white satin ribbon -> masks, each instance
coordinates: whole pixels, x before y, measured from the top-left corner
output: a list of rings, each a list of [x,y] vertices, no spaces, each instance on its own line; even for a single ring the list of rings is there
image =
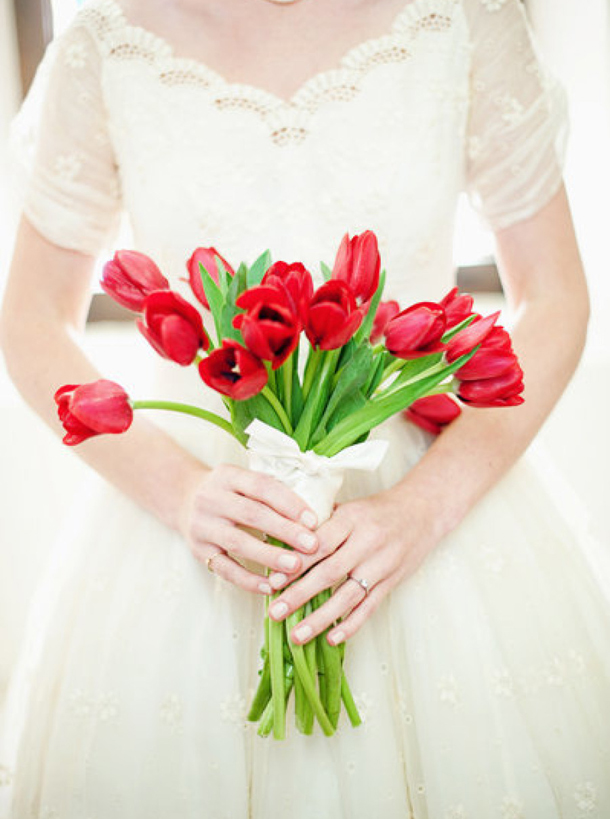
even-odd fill
[[[350,446],[330,458],[315,453],[312,449],[302,453],[297,444],[291,437],[259,420],[254,420],[245,431],[249,437],[247,445],[250,468],[272,476],[293,490],[315,511],[320,524],[330,517],[336,496],[342,484],[345,472],[348,468],[363,471],[373,471],[379,466],[388,449],[388,442],[383,440],[373,440]]]

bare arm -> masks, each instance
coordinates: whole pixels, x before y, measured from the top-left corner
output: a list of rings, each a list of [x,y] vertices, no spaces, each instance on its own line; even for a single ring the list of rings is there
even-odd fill
[[[92,437],[73,450],[100,474],[168,526],[182,532],[198,560],[220,555],[214,562],[214,571],[248,590],[270,593],[270,589],[260,587],[260,578],[223,553],[227,551],[281,571],[285,569],[286,551],[263,543],[240,529],[248,525],[269,533],[303,551],[312,552],[318,542],[309,529],[317,521],[301,516],[308,511],[303,501],[276,480],[231,466],[209,469],[153,423],[136,412],[134,422],[126,434]],[[55,390],[63,384],[89,382],[102,377],[80,348],[78,338],[85,326],[94,258],[50,243],[24,218],[21,222],[1,316],[1,342],[9,373],[24,399],[58,435],[63,435],[53,398]]]
[[[497,233],[498,262],[508,298],[517,313],[511,335],[525,375],[525,403],[519,407],[484,409],[465,408],[461,416],[445,429],[414,468],[394,488],[365,499],[341,505],[330,520],[319,528],[320,548],[316,556],[305,560],[305,566],[318,563],[305,577],[284,592],[271,609],[271,615],[282,619],[318,592],[339,582],[348,572],[367,579],[374,587],[367,597],[355,582],[341,585],[328,602],[300,624],[312,630],[293,635],[297,642],[306,642],[352,608],[352,613],[328,635],[338,642],[353,635],[392,588],[415,571],[444,535],[454,529],[483,494],[505,473],[527,447],[561,395],[576,368],[584,346],[589,312],[588,293],[564,187],[534,216]],[[274,615],[278,603],[286,603],[287,610]],[[404,510],[409,509],[409,528],[404,525]]]

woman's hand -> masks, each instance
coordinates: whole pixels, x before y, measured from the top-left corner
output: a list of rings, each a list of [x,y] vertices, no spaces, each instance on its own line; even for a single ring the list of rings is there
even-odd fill
[[[292,583],[270,607],[269,614],[275,620],[282,620],[320,592],[341,582],[328,601],[304,619],[291,631],[291,639],[298,644],[306,643],[341,617],[346,618],[328,634],[328,642],[335,645],[354,635],[392,588],[416,571],[438,539],[430,520],[430,512],[423,500],[417,497],[409,497],[403,485],[367,498],[339,505],[329,520],[318,528],[319,548],[314,556],[303,559],[303,568],[288,579]],[[370,590],[368,595],[359,583],[345,578],[348,574],[367,581]],[[270,581],[277,589],[276,575],[270,575]],[[295,582],[295,578],[310,567],[310,571]]]
[[[249,591],[269,594],[273,591],[266,578],[245,568],[235,557],[250,560],[276,571],[285,579],[284,572],[297,572],[302,568],[303,560],[298,553],[268,544],[242,528],[254,529],[276,538],[304,554],[310,555],[318,549],[318,537],[313,530],[317,523],[316,515],[294,492],[273,478],[260,473],[223,463],[212,470],[198,471],[191,484],[179,516],[179,528],[196,558],[203,561],[214,557],[212,568],[215,574]]]

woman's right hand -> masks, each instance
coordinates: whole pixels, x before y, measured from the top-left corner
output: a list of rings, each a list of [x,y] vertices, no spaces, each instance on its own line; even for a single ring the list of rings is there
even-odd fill
[[[275,573],[273,586],[277,588],[285,584],[289,575],[299,571],[302,565],[298,552],[310,555],[318,549],[318,540],[314,530],[317,524],[316,515],[298,495],[275,479],[264,474],[228,464],[222,464],[214,468],[197,472],[184,499],[179,518],[179,528],[195,557],[202,562],[214,557],[212,566],[214,573],[246,590],[271,595],[273,589],[266,577],[246,569],[237,559],[250,560],[270,569]],[[259,539],[245,529],[256,530],[273,537],[292,547],[296,551],[274,546]]]

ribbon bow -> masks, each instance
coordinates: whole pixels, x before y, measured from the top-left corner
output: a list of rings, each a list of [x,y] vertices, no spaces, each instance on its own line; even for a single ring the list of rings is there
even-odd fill
[[[252,469],[273,476],[292,489],[315,511],[320,524],[330,517],[336,496],[342,484],[345,470],[373,471],[378,467],[386,453],[388,441],[374,440],[350,446],[331,457],[320,455],[311,450],[302,453],[296,442],[289,436],[257,419],[251,422],[245,431],[248,435],[249,464]]]

